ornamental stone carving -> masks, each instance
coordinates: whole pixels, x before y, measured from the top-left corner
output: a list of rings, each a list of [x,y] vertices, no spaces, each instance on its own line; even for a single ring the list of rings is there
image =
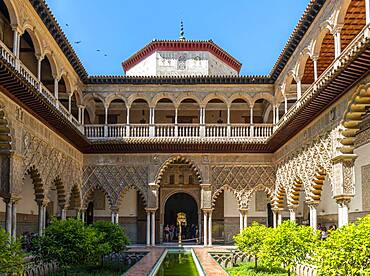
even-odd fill
[[[246,190],[250,190],[261,184],[267,187],[272,188],[275,183],[275,168],[271,165],[252,165],[216,165],[211,167],[212,181],[212,188],[214,191],[219,189],[226,185],[230,187],[234,190],[238,192]]]
[[[40,175],[44,191],[44,195],[47,195],[49,190],[55,179],[59,177],[64,185],[66,191],[70,191],[73,185],[81,186],[81,179],[82,171],[80,163],[60,151],[43,140],[34,135],[29,132],[25,132],[23,137],[22,156],[22,165],[18,163],[18,167],[17,172],[21,171],[25,172],[32,168],[37,171]],[[13,189],[19,193],[22,187],[20,186],[23,182],[15,179],[13,182]]]
[[[90,190],[98,188],[103,189],[107,194],[111,201],[113,206],[117,207],[122,192],[127,191],[129,187],[134,187],[134,189],[138,190],[147,203],[148,195],[148,166],[135,166],[113,165],[90,165],[83,168],[83,179],[82,194],[86,195]]]

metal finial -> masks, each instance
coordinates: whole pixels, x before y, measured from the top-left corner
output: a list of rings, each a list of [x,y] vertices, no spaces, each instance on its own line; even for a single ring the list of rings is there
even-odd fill
[[[180,28],[180,35],[179,40],[184,41],[185,40],[184,31],[183,21],[181,19]]]

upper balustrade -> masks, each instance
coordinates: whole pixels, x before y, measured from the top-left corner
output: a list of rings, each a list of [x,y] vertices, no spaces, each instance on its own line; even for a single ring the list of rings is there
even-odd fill
[[[152,125],[146,124],[109,124],[107,125],[85,125],[85,135],[89,138],[94,140],[109,139],[138,138],[250,138],[262,141],[272,135],[273,131],[273,124],[228,124],[203,124],[156,124]]]

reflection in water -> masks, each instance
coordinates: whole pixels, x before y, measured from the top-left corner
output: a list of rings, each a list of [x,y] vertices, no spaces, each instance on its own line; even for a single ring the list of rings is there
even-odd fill
[[[177,252],[175,253],[168,253],[162,263],[157,274],[157,276],[197,276],[199,275],[192,257],[191,253],[180,252],[182,253]]]

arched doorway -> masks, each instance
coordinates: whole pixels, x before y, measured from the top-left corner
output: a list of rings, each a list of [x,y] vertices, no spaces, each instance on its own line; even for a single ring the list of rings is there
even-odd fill
[[[197,236],[198,222],[198,208],[196,200],[190,195],[186,193],[180,192],[172,195],[168,198],[165,204],[164,223],[164,229],[168,225],[169,227],[174,226],[176,227],[177,214],[181,212],[186,213],[187,225],[182,231],[183,233],[183,239],[188,240],[194,242]],[[177,241],[178,239],[176,233],[171,241]]]

